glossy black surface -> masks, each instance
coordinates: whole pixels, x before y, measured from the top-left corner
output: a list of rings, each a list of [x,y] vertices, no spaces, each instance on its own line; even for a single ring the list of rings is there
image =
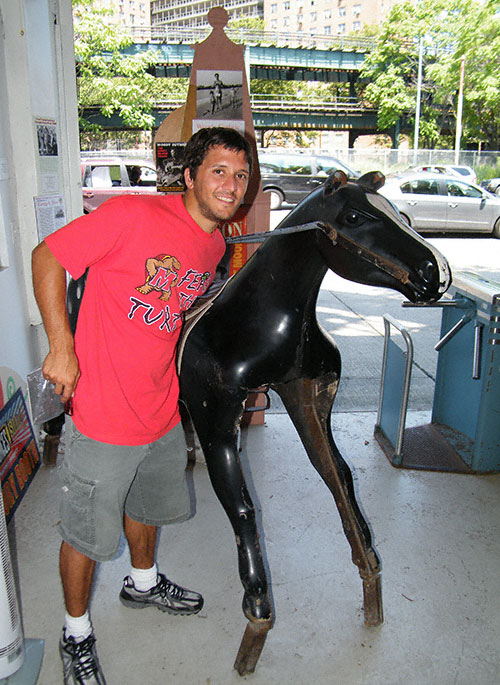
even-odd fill
[[[245,614],[252,620],[270,618],[272,614],[266,575],[259,544],[254,509],[246,487],[237,449],[237,432],[248,390],[267,384],[279,393],[298,430],[310,458],[334,495],[353,551],[353,558],[363,576],[377,575],[379,567],[367,526],[356,503],[351,474],[334,443],[330,428],[330,415],[341,372],[341,359],[337,346],[318,326],[315,310],[319,287],[328,268],[351,280],[396,289],[413,301],[431,301],[439,298],[450,284],[450,272],[443,257],[403,223],[389,202],[374,193],[384,178],[378,174],[369,174],[354,183],[345,183],[345,176],[333,176],[292,211],[279,227],[286,227],[316,221],[327,222],[348,240],[332,240],[326,229],[270,236],[241,270],[236,274],[190,333],[185,346],[180,374],[182,399],[188,409],[204,452],[212,484],[232,524],[237,542],[240,574],[245,593],[243,603]]]

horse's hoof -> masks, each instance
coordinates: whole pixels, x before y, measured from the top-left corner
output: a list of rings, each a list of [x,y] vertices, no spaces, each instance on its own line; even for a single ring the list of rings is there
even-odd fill
[[[248,620],[253,622],[260,621],[268,621],[272,620],[273,616],[271,603],[269,595],[267,594],[256,596],[251,595],[245,591],[242,604],[243,611]]]

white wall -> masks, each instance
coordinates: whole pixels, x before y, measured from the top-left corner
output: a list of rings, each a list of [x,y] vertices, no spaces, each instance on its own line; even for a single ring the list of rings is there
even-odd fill
[[[39,241],[35,211],[34,198],[47,195],[63,198],[68,221],[81,213],[81,191],[79,173],[79,151],[71,7],[71,0],[0,0],[0,326],[0,408],[11,395],[16,386],[23,382],[28,372],[40,364],[45,348],[45,340],[38,311],[32,294],[30,264],[30,252]],[[43,118],[54,122],[57,131],[58,155],[48,157],[40,155],[35,120]]]

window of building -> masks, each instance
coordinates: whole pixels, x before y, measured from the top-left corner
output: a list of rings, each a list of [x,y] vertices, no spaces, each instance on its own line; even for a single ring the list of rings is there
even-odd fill
[[[340,34],[341,34],[345,33],[346,29],[346,27],[345,23],[340,23],[342,24],[338,24],[338,28],[337,32]]]
[[[359,31],[361,27],[361,22],[359,21],[354,21],[352,25],[352,30],[355,31]]]
[[[332,15],[332,13],[330,9],[326,9],[328,10],[325,10],[323,14],[324,14],[324,19],[330,19]]]
[[[341,17],[346,16],[346,7],[344,6],[340,6],[338,9],[338,15]]]
[[[290,26],[289,25],[289,17],[285,17],[283,20],[283,25],[286,27]]]
[[[327,35],[331,35],[331,26],[329,25],[324,27],[324,34]]]
[[[272,4],[271,5],[271,13],[276,13],[277,11],[277,5],[278,4],[274,3]]]
[[[290,0],[285,0],[284,5],[284,10],[290,10]]]
[[[361,12],[361,5],[359,4],[355,4],[357,5],[353,5],[353,14],[357,16],[359,16]]]
[[[311,12],[310,17],[311,21],[313,22],[317,20],[317,12]]]

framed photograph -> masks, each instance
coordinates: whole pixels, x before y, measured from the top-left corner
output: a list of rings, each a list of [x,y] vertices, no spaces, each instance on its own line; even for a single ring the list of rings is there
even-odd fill
[[[197,119],[224,119],[229,120],[242,119],[243,85],[243,74],[241,70],[198,70],[196,76],[197,102]]]

